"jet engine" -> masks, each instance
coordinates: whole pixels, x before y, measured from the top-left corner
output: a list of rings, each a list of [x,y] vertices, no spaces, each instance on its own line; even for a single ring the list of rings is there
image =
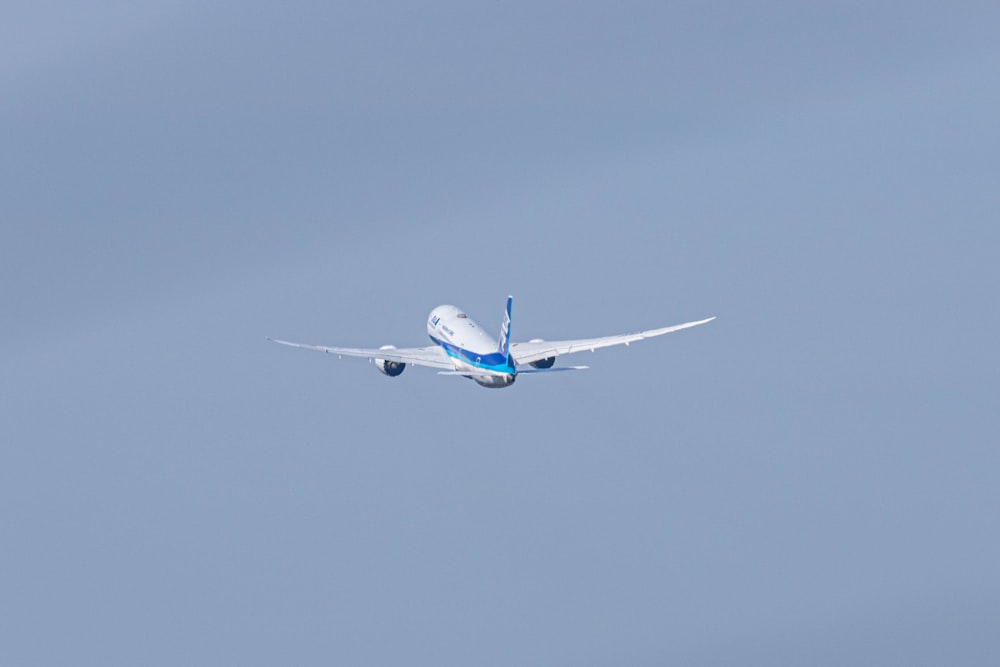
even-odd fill
[[[529,362],[529,365],[537,369],[547,369],[552,367],[555,362],[555,357],[551,357]],[[533,339],[528,342],[535,343],[544,342],[544,339]]]
[[[402,362],[388,361],[376,358],[373,363],[379,371],[385,375],[391,377],[397,377],[404,371],[406,364]],[[397,347],[390,345],[386,345],[379,348],[381,350],[393,350]]]

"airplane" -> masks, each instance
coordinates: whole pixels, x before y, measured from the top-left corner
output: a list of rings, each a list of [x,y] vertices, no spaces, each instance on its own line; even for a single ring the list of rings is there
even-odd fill
[[[451,305],[441,305],[432,310],[427,320],[427,331],[434,345],[418,348],[397,348],[389,344],[376,349],[320,346],[267,338],[278,344],[344,356],[368,358],[385,376],[398,377],[409,364],[439,369],[438,375],[466,377],[487,388],[503,388],[511,386],[519,375],[584,370],[589,366],[554,367],[556,357],[583,351],[630,343],[701,325],[712,321],[716,317],[630,334],[609,336],[598,338],[556,341],[533,339],[526,342],[510,343],[512,297],[508,295],[499,341],[489,335],[461,309]]]

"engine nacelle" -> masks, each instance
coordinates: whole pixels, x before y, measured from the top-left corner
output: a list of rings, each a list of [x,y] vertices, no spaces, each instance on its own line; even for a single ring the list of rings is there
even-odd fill
[[[406,364],[402,362],[388,361],[377,358],[373,360],[376,367],[382,374],[391,377],[397,377],[405,370]],[[395,350],[395,346],[389,345],[379,347],[380,350]]]
[[[537,369],[547,369],[552,367],[555,362],[555,357],[551,357],[529,362],[529,365]],[[544,342],[544,339],[533,339],[528,342],[535,343]]]

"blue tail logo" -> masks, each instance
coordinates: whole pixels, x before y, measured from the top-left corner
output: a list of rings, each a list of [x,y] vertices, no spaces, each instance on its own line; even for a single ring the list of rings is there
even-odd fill
[[[510,340],[510,332],[512,305],[512,296],[508,296],[503,320],[501,328],[498,350],[499,353],[509,360]]]

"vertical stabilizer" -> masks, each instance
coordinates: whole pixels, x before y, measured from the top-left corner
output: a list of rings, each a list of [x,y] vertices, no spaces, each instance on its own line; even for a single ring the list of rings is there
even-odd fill
[[[508,296],[500,334],[498,352],[505,357],[509,362],[510,354],[510,333],[512,302],[512,296]]]

